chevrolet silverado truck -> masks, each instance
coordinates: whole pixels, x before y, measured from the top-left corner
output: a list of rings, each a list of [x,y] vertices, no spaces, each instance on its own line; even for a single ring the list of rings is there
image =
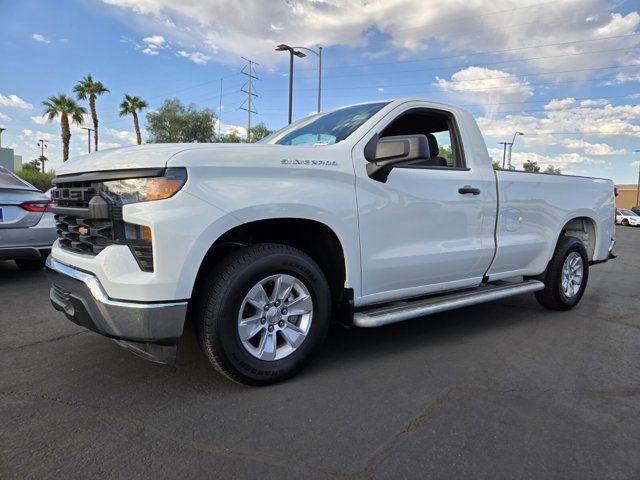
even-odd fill
[[[494,170],[479,128],[470,113],[460,108],[414,98],[356,104],[305,118],[254,144],[155,144],[107,150],[67,161],[58,171],[52,196],[59,234],[47,263],[53,306],[77,324],[104,335],[145,358],[160,363],[174,363],[185,321],[194,322],[201,347],[211,366],[235,381],[255,385],[277,382],[297,373],[320,347],[332,319],[356,327],[375,327],[533,291],[542,307],[567,311],[579,302],[587,285],[589,267],[613,257],[615,208],[613,183],[606,179]]]

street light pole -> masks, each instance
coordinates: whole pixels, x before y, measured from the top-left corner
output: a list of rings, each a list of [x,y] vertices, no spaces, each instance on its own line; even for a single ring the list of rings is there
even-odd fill
[[[318,114],[321,110],[321,96],[322,74],[322,57],[323,47],[319,46],[317,51],[313,49],[305,47],[301,47],[297,46],[292,48],[296,49],[303,50],[310,52],[314,54],[318,57],[318,87],[317,110]]]
[[[294,53],[293,55],[294,49],[289,50],[290,55],[289,70],[289,86],[288,109],[288,124],[292,124],[292,109],[293,79],[294,69],[293,71]]]
[[[42,173],[45,173],[45,164],[46,158],[44,154],[44,150],[49,147],[44,139],[39,139],[38,143],[37,144],[41,149],[41,153],[40,160],[42,164]]]
[[[640,206],[640,159],[638,162],[638,178],[637,191],[636,202],[636,206]],[[640,150],[634,150],[634,153],[640,153]]]
[[[522,132],[516,131],[513,136],[512,140],[509,145],[508,164],[508,169],[511,170],[511,166],[512,152],[513,145],[517,136],[521,136],[525,134]]]
[[[7,128],[0,127],[0,148],[2,147],[1,138],[2,138],[2,134],[6,129]]]
[[[502,165],[502,169],[505,169],[506,156],[506,152],[507,146],[509,143],[510,142],[499,142],[500,145],[503,145],[503,154]]]
[[[95,129],[93,129],[86,127],[80,127],[83,129],[87,130],[88,140],[88,153],[91,153],[91,132],[95,132]]]
[[[303,47],[292,47],[285,44],[281,44],[276,47],[275,51],[288,51],[290,55],[289,72],[289,96],[288,119],[288,123],[291,124],[292,122],[292,111],[293,89],[293,69],[294,55],[300,58],[306,57],[306,54],[299,50],[302,49],[312,51],[317,54],[318,53],[314,51]]]

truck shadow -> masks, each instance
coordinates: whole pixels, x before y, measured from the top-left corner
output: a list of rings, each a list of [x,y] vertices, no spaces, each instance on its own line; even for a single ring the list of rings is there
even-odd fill
[[[527,295],[497,302],[474,306],[371,329],[345,327],[336,323],[332,325],[322,349],[310,364],[297,376],[285,383],[301,381],[306,377],[312,377],[316,380],[335,369],[343,368],[348,364],[357,369],[358,364],[366,364],[400,353],[409,357],[412,351],[473,342],[474,337],[489,332],[495,333],[521,322],[555,321],[555,314],[539,306],[534,298]],[[201,351],[197,340],[194,326],[188,323],[179,347],[177,369],[207,372],[207,376],[221,376],[208,367],[207,361]]]

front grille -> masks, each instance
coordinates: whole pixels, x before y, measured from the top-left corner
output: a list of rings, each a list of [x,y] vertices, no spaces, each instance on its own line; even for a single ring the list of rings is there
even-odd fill
[[[60,247],[85,254],[95,255],[108,246],[114,243],[112,223],[110,219],[88,219],[66,215],[55,214]]]
[[[153,272],[153,255],[152,246],[127,234],[126,224],[123,219],[122,204],[100,193],[101,185],[99,181],[85,182],[81,180],[71,182],[56,182],[56,188],[52,191],[53,207],[60,247],[66,250],[89,255],[96,255],[109,246],[115,244],[121,244],[128,245],[141,270],[147,272]]]
[[[53,190],[51,194],[53,201],[59,206],[64,207],[87,208],[92,197],[96,195],[96,189],[94,184],[87,182],[75,182],[73,183],[63,184]]]

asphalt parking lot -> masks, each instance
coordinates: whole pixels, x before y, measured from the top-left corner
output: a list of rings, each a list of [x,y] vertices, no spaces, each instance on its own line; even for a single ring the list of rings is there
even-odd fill
[[[283,384],[265,388],[244,387],[227,381],[208,367],[196,344],[193,328],[186,331],[176,366],[157,366],[134,356],[107,339],[75,326],[49,307],[47,281],[43,272],[21,273],[10,262],[0,262],[0,478],[372,478],[610,479],[640,478],[640,229],[618,227],[618,259],[592,268],[587,291],[579,307],[564,313],[544,310],[528,295],[372,330],[333,328],[321,355],[301,375]]]

